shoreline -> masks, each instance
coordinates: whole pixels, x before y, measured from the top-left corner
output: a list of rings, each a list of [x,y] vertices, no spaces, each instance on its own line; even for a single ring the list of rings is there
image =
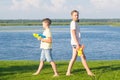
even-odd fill
[[[0,60],[0,62],[25,62],[23,61],[28,62],[39,62],[39,60]],[[120,62],[120,60],[118,59],[114,60],[87,60],[87,62]],[[68,64],[70,60],[53,60],[58,63],[61,62],[68,62]],[[76,60],[76,62],[81,62],[81,60]],[[49,63],[45,61],[45,63],[48,63],[49,65]]]

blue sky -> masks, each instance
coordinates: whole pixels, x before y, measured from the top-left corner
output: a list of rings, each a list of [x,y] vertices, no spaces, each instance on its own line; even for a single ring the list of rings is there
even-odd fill
[[[67,19],[71,18],[70,14],[71,10],[75,9],[79,11],[80,13],[80,18],[120,18],[120,0],[0,0],[0,19],[41,19],[47,17],[54,19]]]

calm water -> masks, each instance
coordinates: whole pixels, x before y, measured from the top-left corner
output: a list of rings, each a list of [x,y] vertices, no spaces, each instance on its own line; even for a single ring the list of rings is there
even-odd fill
[[[39,41],[35,39],[32,35],[33,32],[40,33],[43,31],[42,27],[38,26],[17,26],[19,27],[13,26],[14,27],[6,26],[2,27],[1,25],[0,30],[0,60],[39,60],[41,50],[39,48]],[[88,60],[114,60],[119,59],[120,61],[120,27],[102,26],[81,26],[80,28],[82,35],[82,43],[86,44],[85,45],[85,53]],[[52,30],[53,40],[53,56],[54,60],[70,60],[72,52],[70,42],[69,26],[51,26]],[[78,59],[79,60],[80,60],[79,56]]]

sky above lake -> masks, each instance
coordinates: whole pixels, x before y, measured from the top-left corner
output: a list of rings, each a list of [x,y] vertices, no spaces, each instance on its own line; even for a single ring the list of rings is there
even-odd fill
[[[80,18],[90,18],[94,19],[103,18],[120,18],[120,0],[0,0],[0,19],[41,19],[47,17],[54,19],[67,19],[71,18],[70,13],[71,11],[75,9],[79,11],[80,13]]]

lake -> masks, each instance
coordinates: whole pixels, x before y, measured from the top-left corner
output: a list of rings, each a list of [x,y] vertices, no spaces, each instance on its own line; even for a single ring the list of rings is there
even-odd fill
[[[39,60],[41,51],[39,47],[40,43],[39,41],[32,36],[32,33],[36,32],[37,33],[42,33],[43,29],[41,26],[0,26],[0,60]],[[101,25],[96,25],[94,26],[80,26],[81,33],[82,37],[82,44],[86,45],[85,46],[85,50],[84,51],[87,58],[87,60],[120,60],[120,27],[114,27],[106,25],[105,26]],[[70,60],[72,53],[72,49],[70,43],[70,38],[69,25],[65,26],[51,26],[52,33],[53,37],[53,48],[52,53],[54,60]],[[80,60],[79,56],[77,60]]]

